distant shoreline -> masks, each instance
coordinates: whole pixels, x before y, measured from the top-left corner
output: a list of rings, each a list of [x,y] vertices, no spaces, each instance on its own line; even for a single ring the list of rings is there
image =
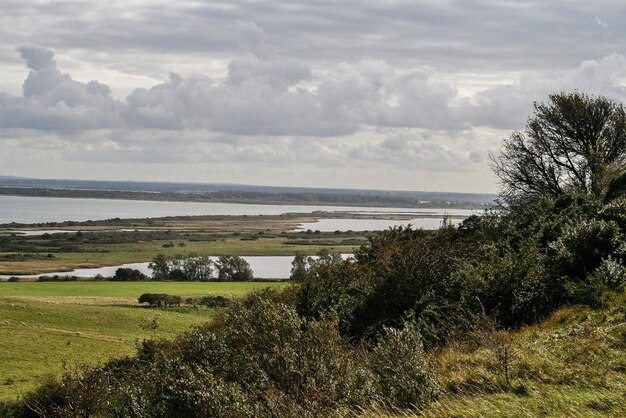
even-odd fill
[[[446,200],[432,200],[424,201],[417,197],[409,196],[360,195],[354,194],[328,193],[296,192],[281,193],[273,192],[229,191],[201,192],[169,192],[147,191],[109,190],[100,190],[64,188],[31,187],[23,186],[17,187],[0,186],[0,195],[30,197],[55,198],[71,198],[148,201],[179,202],[252,204],[274,205],[321,206],[383,207],[406,208],[447,208],[470,209],[483,209],[494,205],[484,201]]]

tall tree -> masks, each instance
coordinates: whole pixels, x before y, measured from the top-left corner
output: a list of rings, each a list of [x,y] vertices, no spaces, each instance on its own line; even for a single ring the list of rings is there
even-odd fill
[[[292,280],[300,282],[304,280],[309,270],[309,265],[307,257],[304,253],[300,252],[296,252],[292,264],[290,278]]]
[[[248,262],[241,257],[235,256],[220,256],[216,262],[214,263],[218,273],[217,281],[246,281],[251,280],[254,278],[252,270]]]
[[[516,132],[504,141],[502,153],[497,157],[492,157],[492,168],[500,180],[503,196],[508,197],[557,197],[566,192],[578,192],[600,197],[607,191],[609,183],[626,169],[626,112],[622,104],[603,96],[590,96],[582,92],[551,94],[547,103],[534,103],[534,113],[529,119],[524,132]]]

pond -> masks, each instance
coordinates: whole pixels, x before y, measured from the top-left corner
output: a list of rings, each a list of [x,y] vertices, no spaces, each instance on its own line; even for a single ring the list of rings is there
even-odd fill
[[[292,256],[244,256],[243,258],[249,263],[255,278],[274,279],[285,279],[289,278],[291,269]],[[93,277],[99,274],[105,277],[109,277],[113,276],[118,268],[129,268],[136,269],[147,275],[151,275],[152,271],[148,266],[148,262],[143,263],[133,263],[95,268],[87,268],[77,269],[67,272],[56,272],[34,275],[14,275],[17,277],[32,277],[51,276],[58,275],[62,276],[69,275],[84,278],[88,278]],[[352,254],[341,254],[344,259],[350,257]],[[6,275],[0,275],[0,277],[5,279],[12,276]],[[210,257],[215,261],[219,257]]]

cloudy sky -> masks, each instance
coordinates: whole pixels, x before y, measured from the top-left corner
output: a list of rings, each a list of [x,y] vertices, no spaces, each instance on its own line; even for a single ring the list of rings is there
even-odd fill
[[[493,192],[498,188],[488,166],[488,154],[497,152],[501,139],[523,127],[535,101],[544,101],[550,92],[577,90],[626,100],[626,1],[427,0],[421,1],[351,0],[222,1],[122,0],[91,1],[0,0],[0,174],[52,178],[224,182],[275,185],[370,188],[406,190]]]

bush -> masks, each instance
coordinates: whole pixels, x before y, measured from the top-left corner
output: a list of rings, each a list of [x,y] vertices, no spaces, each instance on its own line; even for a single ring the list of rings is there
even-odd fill
[[[622,240],[618,225],[612,221],[592,219],[587,221],[578,222],[567,225],[562,234],[555,242],[550,243],[548,255],[551,259],[552,274],[560,276],[566,276],[575,281],[582,281],[600,265],[602,261],[617,250]]]
[[[79,281],[79,277],[75,276],[67,275],[57,275],[49,276],[45,275],[37,278],[38,283],[39,282],[62,282],[75,281]]]
[[[600,280],[610,289],[615,290],[623,290],[626,285],[626,267],[609,256],[608,258],[604,259],[598,268],[593,272],[593,276]]]
[[[423,350],[423,343],[421,335],[416,324],[407,322],[401,329],[385,328],[384,333],[374,348],[368,355],[368,362],[377,379],[377,384],[384,399],[393,400],[394,406],[402,408],[417,407],[422,407],[436,398],[439,391],[432,369]]]
[[[483,247],[480,255],[473,260],[465,262],[454,274],[462,284],[463,294],[462,299],[470,311],[476,313],[483,311],[495,319],[500,326],[511,327],[531,323],[547,315],[563,303],[564,291],[560,280],[551,280],[545,269],[537,243],[529,239],[516,250],[505,244],[499,246],[491,245]]]
[[[206,296],[195,298],[188,298],[184,301],[189,305],[198,306],[202,306],[210,308],[223,308],[231,306],[232,302],[231,300],[225,297],[217,295],[219,296]]]
[[[106,409],[112,389],[112,377],[108,370],[86,366],[71,368],[64,366],[64,372],[60,379],[49,378],[35,391],[27,395],[24,399],[25,410],[23,416],[44,417],[81,417],[106,416]]]
[[[136,269],[126,268],[118,268],[115,273],[115,274],[111,279],[111,281],[144,281],[148,279],[148,277],[140,271]]]
[[[182,298],[176,295],[160,294],[155,294],[147,293],[141,295],[138,299],[138,303],[148,303],[150,307],[166,307],[179,306],[182,302]]]
[[[205,369],[173,359],[158,361],[136,370],[120,385],[119,398],[111,409],[111,416],[128,417],[243,417],[258,416],[258,411],[250,395],[237,385],[226,381]]]
[[[225,314],[218,333],[197,331],[188,336],[184,345],[183,357],[212,370],[214,374],[230,382],[234,382],[256,393],[275,393],[280,395],[275,400],[267,399],[263,402],[263,408],[271,414],[286,406],[303,405],[310,411],[327,411],[340,404],[362,404],[372,398],[373,392],[371,374],[358,365],[359,355],[343,341],[339,334],[336,320],[307,321],[299,317],[293,308],[260,295],[255,295],[233,307]]]
[[[382,233],[371,239],[369,247],[362,248],[355,255],[356,261],[355,266],[360,274],[359,285],[363,297],[355,310],[351,321],[350,334],[357,338],[365,337],[374,338],[382,331],[383,327],[400,327],[408,313],[428,331],[422,335],[428,344],[433,344],[444,337],[448,323],[459,319],[458,311],[461,307],[462,284],[452,274],[456,269],[460,259],[471,252],[462,239],[453,235],[445,229],[435,233],[407,228],[397,228]]]

